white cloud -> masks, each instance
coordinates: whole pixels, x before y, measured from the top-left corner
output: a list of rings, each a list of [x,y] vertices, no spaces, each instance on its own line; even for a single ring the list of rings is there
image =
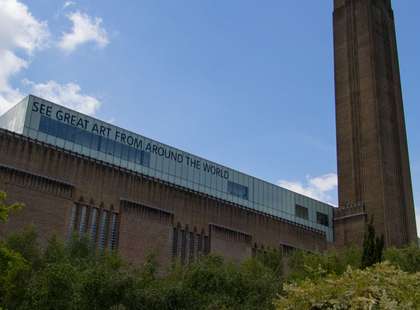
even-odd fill
[[[24,50],[30,52],[38,48],[42,48],[47,42],[49,37],[48,24],[44,21],[42,22],[35,19],[25,5],[16,0],[0,0],[0,49],[12,49],[19,48]]]
[[[27,6],[17,0],[0,0],[0,115],[19,101],[23,96],[20,90],[12,86],[11,79],[17,75],[29,65],[29,60],[36,50],[42,49],[48,45],[50,35],[47,22],[38,20],[32,15]],[[58,103],[87,114],[94,114],[101,105],[100,101],[94,97],[82,93],[79,85],[75,83],[60,84],[54,81],[37,84],[24,79],[24,84],[32,93]],[[63,47],[71,50],[78,45],[88,41],[94,41],[101,46],[105,46],[108,42],[105,30],[101,28],[101,19],[97,18],[93,20],[86,14],[74,13],[68,16],[73,22],[73,32],[64,35]],[[75,4],[73,1],[65,1],[64,8]]]
[[[48,26],[45,21],[39,21],[33,17],[26,6],[17,0],[0,0],[0,113],[2,113],[20,100],[23,97],[19,90],[12,87],[10,81],[13,76],[17,75],[20,71],[28,66],[28,61],[15,54],[18,52],[22,52],[28,56],[32,54],[34,50],[44,48],[47,44],[49,36]]]
[[[68,7],[77,4],[73,1],[66,1],[63,6],[63,10],[64,9]]]
[[[63,34],[58,44],[60,48],[67,52],[71,52],[75,50],[78,46],[88,42],[92,42],[96,43],[100,47],[105,47],[109,42],[108,36],[106,30],[101,26],[102,22],[102,19],[97,17],[93,18],[88,15],[84,13],[78,12],[74,12],[66,16],[71,20],[73,24],[71,31]]]
[[[101,105],[101,103],[97,98],[81,93],[81,88],[78,84],[74,83],[60,84],[55,81],[49,81],[45,83],[35,83],[31,81],[25,80],[23,82],[30,87],[30,92],[35,95],[70,108],[85,114],[92,115],[98,110]]]
[[[337,205],[337,201],[333,197],[333,191],[336,190],[338,184],[337,177],[336,173],[331,173],[316,177],[306,176],[305,182],[296,181],[292,181],[282,180],[278,181],[278,185],[285,188],[298,193],[308,196],[312,198],[332,204]]]
[[[16,56],[15,54],[8,50],[0,50],[0,111],[0,115],[6,111],[10,108],[22,98],[22,95],[18,89],[15,89],[10,85],[9,80],[12,76],[16,74],[22,69],[27,67],[27,62],[24,60]]]

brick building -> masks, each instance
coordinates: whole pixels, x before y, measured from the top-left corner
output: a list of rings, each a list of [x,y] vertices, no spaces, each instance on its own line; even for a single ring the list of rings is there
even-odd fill
[[[163,265],[176,258],[185,263],[203,254],[214,253],[239,261],[268,246],[287,252],[294,250],[322,251],[331,246],[341,247],[352,243],[361,244],[367,219],[373,215],[377,232],[384,235],[386,245],[402,246],[417,239],[398,62],[393,15],[390,0],[334,0],[334,44],[339,195],[339,209],[331,206],[120,128],[30,95],[0,117],[0,166],[0,189],[6,191],[12,200],[25,202],[26,208],[0,228],[1,236],[33,222],[44,241],[54,234],[67,238],[74,232],[86,234],[101,249],[116,249],[131,262],[141,262],[149,252],[155,252]]]
[[[212,162],[33,96],[29,96],[0,117],[0,156],[0,188],[8,193],[11,199],[25,203],[24,210],[13,216],[7,224],[0,226],[0,234],[20,229],[31,222],[36,226],[43,241],[55,234],[67,239],[74,232],[87,234],[100,249],[116,249],[131,262],[140,262],[149,252],[155,252],[163,264],[174,258],[186,262],[206,253],[217,253],[234,260],[240,260],[263,248],[276,248],[286,252],[297,248],[312,251],[323,251],[333,240],[332,220],[333,208],[328,205]]]
[[[393,10],[391,6],[391,0],[334,0],[334,46],[337,142],[339,208],[335,213],[335,242],[340,246],[352,243],[359,243],[363,238],[366,219],[373,217],[377,234],[383,234],[386,246],[400,246],[417,241],[416,225],[402,96]]]

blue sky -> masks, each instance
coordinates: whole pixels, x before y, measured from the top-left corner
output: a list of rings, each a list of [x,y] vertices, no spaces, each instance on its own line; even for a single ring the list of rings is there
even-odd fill
[[[254,1],[249,0],[213,1],[114,1],[0,0],[0,75],[0,113],[29,91],[147,136],[250,174],[332,203],[336,203],[336,169],[332,34],[332,0],[280,1],[276,0]],[[420,207],[420,137],[418,119],[420,115],[418,75],[420,71],[420,37],[419,1],[393,0],[395,13],[414,191],[416,205]]]

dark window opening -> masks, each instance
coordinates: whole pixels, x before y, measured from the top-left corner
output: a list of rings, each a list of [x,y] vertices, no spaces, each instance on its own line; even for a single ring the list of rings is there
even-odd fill
[[[228,193],[234,196],[241,198],[241,199],[248,200],[248,187],[244,186],[234,182],[228,181],[228,185],[227,183],[228,189]]]
[[[309,218],[308,208],[296,204],[295,207],[295,213],[296,217],[302,218],[303,219],[308,220]]]
[[[285,256],[289,256],[293,254],[297,249],[295,247],[287,245],[282,244],[281,247],[282,254]]]
[[[329,220],[328,215],[327,215],[323,213],[317,212],[317,223],[328,227],[329,225]]]

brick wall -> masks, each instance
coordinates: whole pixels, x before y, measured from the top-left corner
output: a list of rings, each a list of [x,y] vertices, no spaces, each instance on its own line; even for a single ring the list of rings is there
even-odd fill
[[[0,166],[0,189],[7,190],[11,201],[22,201],[27,205],[20,214],[12,216],[9,223],[0,228],[1,235],[21,228],[33,222],[38,228],[44,240],[53,234],[57,234],[66,239],[71,231],[81,231],[91,235],[99,247],[110,248],[114,244],[127,259],[135,263],[142,262],[148,253],[154,252],[161,264],[166,264],[173,259],[179,259],[185,263],[201,255],[211,252],[217,253],[234,260],[239,260],[251,255],[251,247],[258,246],[281,248],[282,244],[311,251],[324,251],[328,246],[325,233],[270,216],[169,184],[117,167],[1,130],[0,135]],[[10,181],[13,174],[24,175],[27,181]],[[113,224],[117,229],[113,234]],[[116,223],[112,223],[114,214]],[[101,220],[104,226],[101,232]]]

